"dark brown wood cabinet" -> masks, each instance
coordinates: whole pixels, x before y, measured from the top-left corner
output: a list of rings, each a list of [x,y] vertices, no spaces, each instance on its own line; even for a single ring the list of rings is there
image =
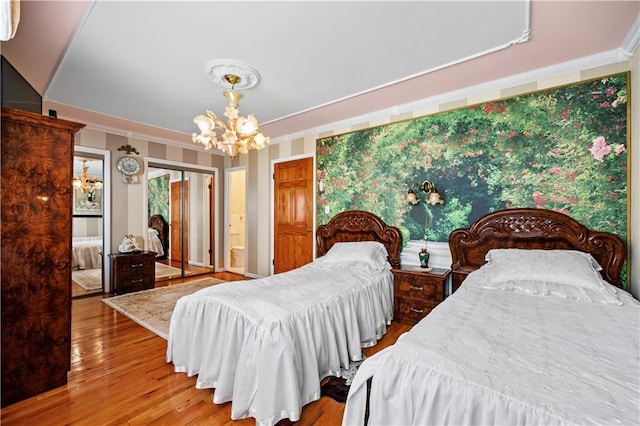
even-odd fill
[[[0,222],[1,248],[0,258],[2,329],[1,333],[2,407],[11,404],[67,383],[67,374],[70,369],[71,343],[71,266],[72,188],[74,135],[85,125],[9,108],[2,108],[1,159],[1,218]]]
[[[121,294],[139,291],[154,288],[155,282],[155,256],[158,254],[154,252],[139,252],[137,253],[115,253],[109,254],[111,273],[110,277],[111,281],[111,292],[114,294]]]
[[[445,298],[445,286],[451,270],[434,268],[431,271],[427,272],[418,267],[408,266],[404,266],[399,269],[392,270],[394,277],[394,320],[404,324],[414,325],[423,318]]]

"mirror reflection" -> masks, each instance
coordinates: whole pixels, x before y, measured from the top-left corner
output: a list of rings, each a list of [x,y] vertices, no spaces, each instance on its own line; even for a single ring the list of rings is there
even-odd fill
[[[147,188],[148,192],[148,232],[145,244],[146,250],[156,252],[156,281],[161,281],[188,276],[213,272],[214,268],[212,244],[213,238],[213,174],[194,171],[172,169],[150,165],[148,172]]]
[[[74,156],[74,173],[72,182],[73,200],[72,245],[72,297],[76,297],[103,292],[103,261],[104,231],[102,202],[103,176],[104,159],[81,156]]]

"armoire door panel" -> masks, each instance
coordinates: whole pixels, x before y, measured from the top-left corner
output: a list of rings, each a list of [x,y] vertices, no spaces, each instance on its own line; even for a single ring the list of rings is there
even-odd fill
[[[65,384],[70,366],[71,336],[71,272],[72,182],[74,134],[85,125],[2,107],[1,194],[1,240],[2,254],[0,258],[2,335],[1,339],[2,407]]]

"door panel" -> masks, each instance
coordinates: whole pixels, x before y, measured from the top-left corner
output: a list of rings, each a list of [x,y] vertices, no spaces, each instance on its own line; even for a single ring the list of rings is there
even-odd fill
[[[171,240],[170,244],[171,256],[171,261],[181,262],[183,257],[188,262],[188,204],[188,181],[184,181],[184,204],[185,210],[183,215],[182,206],[182,182],[172,182],[170,194],[171,202],[171,209],[170,232]],[[184,234],[184,242],[182,239]],[[183,223],[184,225],[184,233],[183,230]]]
[[[284,272],[299,267],[312,261],[314,240],[312,208],[313,192],[313,158],[307,158],[283,163],[276,163],[274,171],[274,185],[275,191],[274,198],[276,202],[274,218],[274,273]]]

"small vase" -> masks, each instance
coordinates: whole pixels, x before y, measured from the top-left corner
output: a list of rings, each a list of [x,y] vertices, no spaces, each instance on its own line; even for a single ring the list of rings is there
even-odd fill
[[[428,266],[429,254],[427,250],[422,248],[419,254],[420,266],[422,268],[427,268]]]

